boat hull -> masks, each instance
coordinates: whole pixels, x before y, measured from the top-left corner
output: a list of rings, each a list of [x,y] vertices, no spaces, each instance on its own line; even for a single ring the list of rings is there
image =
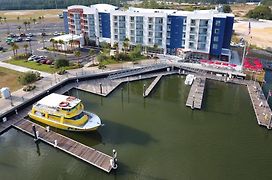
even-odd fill
[[[61,123],[57,121],[45,118],[46,117],[41,117],[30,112],[29,114],[28,114],[30,118],[34,120],[50,126],[53,127],[60,129],[66,130],[69,131],[83,131],[81,132],[89,131],[93,131],[97,130],[101,123],[97,124],[97,126],[91,127],[86,128],[80,127],[75,126],[64,123]],[[100,121],[99,117],[94,114],[91,115],[93,115]]]

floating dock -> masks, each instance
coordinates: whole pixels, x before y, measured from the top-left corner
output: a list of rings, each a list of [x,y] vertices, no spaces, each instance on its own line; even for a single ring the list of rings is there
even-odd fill
[[[149,95],[158,82],[159,82],[163,75],[158,75],[149,86],[144,92],[143,96],[146,97]]]
[[[247,87],[250,97],[254,110],[256,115],[257,121],[259,125],[265,126],[269,129],[271,129],[271,115],[272,113],[266,98],[259,84],[260,83],[255,83],[251,81],[249,81]]]
[[[200,77],[196,77],[192,85],[187,99],[186,106],[191,107],[193,109],[201,109],[202,107],[202,103],[204,95],[206,80],[206,78]]]
[[[40,140],[48,144],[65,152],[86,162],[92,165],[109,173],[112,169],[111,161],[114,159],[110,156],[78,142],[55,132],[51,131],[48,132],[45,128],[26,119],[22,119],[14,124],[12,126],[17,129],[26,133],[34,137],[34,134],[32,126],[34,125],[38,134],[38,140]]]

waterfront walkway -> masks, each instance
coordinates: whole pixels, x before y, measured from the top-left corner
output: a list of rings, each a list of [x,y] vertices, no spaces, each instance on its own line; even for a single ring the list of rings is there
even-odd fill
[[[191,107],[193,109],[200,109],[202,108],[202,104],[204,95],[206,81],[206,77],[204,77],[196,76],[196,78],[193,83],[190,90],[186,103],[186,106]]]

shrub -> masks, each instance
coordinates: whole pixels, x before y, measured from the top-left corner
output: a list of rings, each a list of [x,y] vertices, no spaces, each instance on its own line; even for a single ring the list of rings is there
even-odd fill
[[[130,61],[131,59],[131,58],[128,54],[124,53],[118,53],[117,55],[116,53],[116,57],[115,55],[116,60],[121,61]]]
[[[27,91],[26,92],[34,90],[36,87],[35,85],[28,85],[24,87],[23,90],[23,91]]]
[[[62,69],[58,71],[57,74],[62,75],[68,72],[64,69]]]
[[[261,5],[254,8],[254,9],[249,11],[246,15],[247,17],[257,19],[272,19],[272,15],[271,10],[268,6]]]
[[[106,67],[107,66],[103,64],[99,64],[98,67],[98,69],[105,69]]]
[[[41,77],[40,78],[40,73],[31,71],[30,72],[26,72],[26,73],[18,77],[18,80],[20,84],[25,85],[32,83],[40,79]]]
[[[69,61],[66,59],[59,59],[54,62],[55,68],[57,68],[69,66]]]
[[[106,54],[102,53],[98,55],[97,58],[98,61],[101,62],[104,60],[108,59],[108,56]]]

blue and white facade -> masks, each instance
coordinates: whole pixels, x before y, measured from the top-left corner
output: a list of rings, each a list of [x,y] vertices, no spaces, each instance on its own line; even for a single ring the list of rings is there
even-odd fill
[[[77,34],[79,33],[83,33],[91,39],[97,38],[100,41],[104,41],[108,42],[112,45],[117,42],[121,47],[125,38],[128,38],[131,45],[135,45],[139,44],[143,46],[148,46],[152,47],[155,45],[163,50],[164,54],[176,54],[178,50],[182,49],[207,56],[214,56],[218,57],[222,56],[229,56],[230,52],[229,50],[234,20],[234,14],[222,13],[215,10],[198,10],[190,12],[186,11],[151,9],[136,8],[130,7],[127,11],[121,10],[114,6],[102,4],[99,4],[88,7],[84,6],[72,6],[68,7],[68,13],[64,14],[64,19],[66,32]],[[83,9],[81,25],[74,25],[75,19],[72,21],[68,19],[76,18],[76,14],[72,16],[74,12],[79,13],[73,10],[79,8]]]

